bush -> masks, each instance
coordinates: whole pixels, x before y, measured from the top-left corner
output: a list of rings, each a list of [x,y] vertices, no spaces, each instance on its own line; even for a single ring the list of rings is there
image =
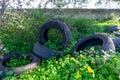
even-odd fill
[[[8,18],[4,24],[0,24],[4,26],[0,27],[0,35],[1,35],[0,37],[2,40],[5,48],[3,54],[6,54],[14,52],[32,52],[33,44],[37,41],[38,41],[39,32],[39,28],[42,23],[44,23],[44,21],[47,21],[43,18],[45,17],[42,17],[41,12],[37,10],[38,11],[34,10],[30,10],[32,11],[27,11],[23,12],[25,11],[21,12],[23,11],[19,12],[18,11],[14,12],[10,12],[12,13],[11,17],[8,17],[9,19]],[[20,15],[18,14],[23,13]]]
[[[94,21],[89,19],[81,18],[76,18],[78,19],[73,19],[74,22],[73,27],[76,27],[79,33],[80,32],[85,34],[89,34],[95,31],[94,29],[96,28],[93,26]]]

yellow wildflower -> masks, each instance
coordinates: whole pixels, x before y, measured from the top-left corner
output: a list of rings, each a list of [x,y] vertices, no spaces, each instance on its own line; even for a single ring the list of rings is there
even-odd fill
[[[76,59],[73,57],[71,57],[70,60],[73,61]]]
[[[119,59],[115,57],[115,58],[112,59],[115,61],[117,61]]]
[[[89,66],[88,65],[87,69],[89,73],[94,73],[94,70]]]
[[[74,77],[77,79],[81,78],[82,77],[79,73],[78,71]]]
[[[93,73],[92,74],[93,79],[95,77],[94,70],[89,66],[88,65],[87,69],[89,73]]]

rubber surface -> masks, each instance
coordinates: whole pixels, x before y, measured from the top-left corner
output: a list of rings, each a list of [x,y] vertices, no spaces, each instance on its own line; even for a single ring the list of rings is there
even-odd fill
[[[6,71],[13,71],[15,75],[16,73],[18,75],[27,70],[35,69],[34,68],[39,65],[40,65],[40,59],[33,54],[31,53],[17,53],[15,54],[9,54],[3,57],[5,58],[1,59],[0,64],[0,71],[2,71],[2,74],[0,74],[0,79],[1,79],[7,76],[6,73]],[[19,67],[15,67],[11,68],[13,67],[8,67],[4,66],[4,62],[11,58],[11,57],[15,56],[19,56],[23,55],[24,54],[32,58],[32,59],[31,63],[28,64],[24,66]]]
[[[65,25],[64,23],[60,21],[52,20],[53,21],[49,21],[43,24],[40,28],[40,37],[39,38],[40,42],[39,40],[40,44],[44,45],[45,41],[46,43],[48,39],[47,37],[47,33],[50,28],[55,28],[60,31],[63,37],[63,39],[61,40],[63,40],[61,44],[60,45],[62,48],[63,49],[67,46],[70,41],[71,37],[71,34],[69,29],[67,25],[66,27],[66,23]]]
[[[115,50],[115,47],[113,42],[111,38],[106,35],[100,34],[96,34],[86,37],[82,38],[81,40],[77,42],[75,46],[74,46],[72,50],[72,54],[74,57],[74,53],[75,51],[80,52],[78,51],[83,50],[88,47],[97,45],[101,45],[101,50],[107,51],[111,50]]]
[[[116,46],[120,46],[120,38],[116,37],[118,38],[114,38],[113,41],[115,45]]]
[[[120,38],[116,37],[118,38],[114,38],[113,41],[115,45],[116,49],[116,51],[120,52]]]
[[[112,32],[120,30],[120,27],[118,26],[111,26],[106,28],[105,27],[105,32]]]
[[[36,42],[34,45],[33,51],[37,56],[41,58],[48,59],[52,57],[52,56],[61,57],[59,56],[63,53],[60,51],[52,50],[52,49],[45,47],[42,45],[38,43],[40,42]]]
[[[120,33],[114,32],[113,33],[115,36],[120,38]]]

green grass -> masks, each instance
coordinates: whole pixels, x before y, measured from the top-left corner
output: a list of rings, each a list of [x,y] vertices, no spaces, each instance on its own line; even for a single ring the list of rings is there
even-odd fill
[[[77,17],[79,18],[70,18],[62,19],[60,20],[67,24],[70,29],[72,35],[72,39],[70,43],[67,48],[63,50],[63,56],[59,59],[57,59],[53,57],[48,60],[42,60],[42,65],[37,67],[33,70],[27,71],[18,76],[14,75],[9,75],[3,80],[119,80],[120,72],[120,65],[119,67],[120,62],[119,57],[120,59],[120,55],[118,52],[114,52],[115,54],[109,57],[107,55],[107,61],[102,57],[98,55],[95,58],[93,55],[88,56],[84,55],[88,53],[92,54],[95,52],[98,54],[101,53],[97,50],[99,47],[92,48],[85,51],[82,51],[78,53],[80,55],[75,58],[74,58],[69,54],[71,54],[71,50],[77,41],[83,37],[86,36],[93,34],[93,32],[104,33],[104,28],[108,26],[116,25],[120,26],[120,22],[113,19],[108,19],[98,20],[88,19]],[[0,51],[0,55],[1,54],[5,55],[14,52],[32,52],[34,43],[39,40],[39,31],[40,27],[38,27],[48,20],[43,16],[42,17],[41,11],[37,11],[33,10],[32,11],[26,12],[19,12],[19,16],[18,13],[13,13],[15,12],[8,13],[13,16],[11,17],[10,17],[3,22],[0,23],[0,38],[2,41],[4,45],[4,50]],[[53,49],[59,50],[59,46],[56,45],[52,39],[57,37],[60,38],[63,36],[59,35],[56,36],[56,31],[51,31],[51,30],[47,33],[49,33],[48,37],[50,40],[44,45]],[[13,62],[17,63],[16,58],[14,58],[12,63],[7,66],[13,66]],[[60,39],[57,40],[61,40],[57,42],[59,42],[63,41]],[[22,64],[23,66],[23,63],[19,63]],[[6,63],[7,64],[10,62]]]

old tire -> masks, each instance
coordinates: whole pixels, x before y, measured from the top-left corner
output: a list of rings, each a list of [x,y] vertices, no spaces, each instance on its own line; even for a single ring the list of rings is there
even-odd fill
[[[72,52],[73,57],[74,55],[75,50],[77,52],[79,52],[81,50],[83,50],[88,47],[97,45],[101,45],[101,50],[107,51],[111,50],[115,50],[115,47],[113,42],[111,38],[105,35],[101,34],[96,34],[86,37],[82,38],[81,40],[77,42],[75,46],[73,47]]]
[[[48,59],[52,57],[52,56],[59,57],[60,57],[60,56],[62,52],[60,51],[53,50],[49,48],[42,46],[44,45],[39,44],[39,42],[36,42],[34,45],[33,51],[35,54],[36,55],[41,58]]]
[[[118,26],[110,26],[112,27],[107,27],[105,30],[105,32],[112,32],[120,30],[120,27]]]
[[[60,31],[63,37],[62,42],[60,45],[63,50],[66,46],[67,46],[70,41],[71,36],[69,28],[62,22],[60,21],[51,20],[53,21],[49,21],[43,24],[40,28],[40,37],[39,38],[40,42],[39,40],[40,44],[44,45],[45,41],[46,43],[48,39],[47,37],[47,33],[50,28],[55,28]]]
[[[120,52],[120,38],[116,37],[118,38],[114,38],[113,41],[116,48],[116,51]]]
[[[39,65],[40,65],[40,59],[33,54],[31,53],[25,53],[27,54],[23,53],[18,53],[14,54],[9,54],[3,57],[5,58],[1,59],[0,64],[0,71],[2,71],[2,75],[1,73],[0,76],[1,79],[7,76],[6,73],[6,71],[13,71],[15,75],[16,73],[18,75],[27,70],[35,69],[34,68]],[[23,55],[24,54],[32,58],[31,64],[30,62],[29,64],[19,67],[8,67],[4,66],[4,62],[6,61],[15,55],[15,56],[19,56]]]
[[[114,32],[113,33],[115,36],[120,38],[120,33]]]

